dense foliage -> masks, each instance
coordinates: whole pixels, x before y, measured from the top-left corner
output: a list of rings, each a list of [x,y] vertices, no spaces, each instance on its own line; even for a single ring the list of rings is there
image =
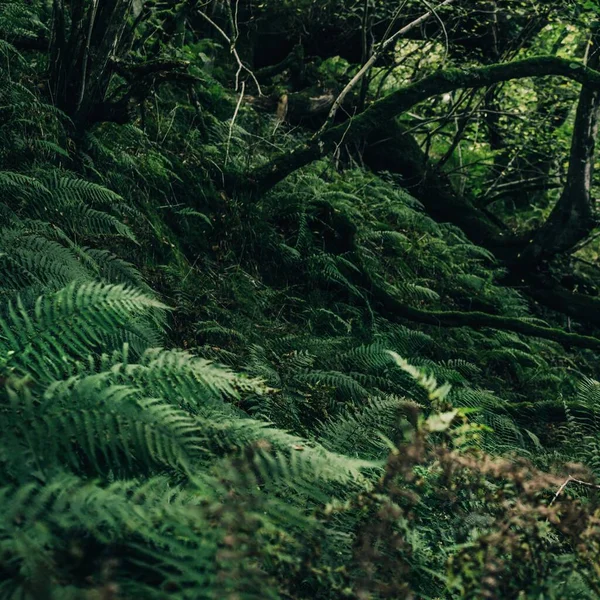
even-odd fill
[[[158,599],[599,598],[600,588],[600,371],[599,254],[595,207],[594,150],[600,94],[599,5],[593,1],[385,2],[381,0],[181,0],[0,0],[0,599]]]

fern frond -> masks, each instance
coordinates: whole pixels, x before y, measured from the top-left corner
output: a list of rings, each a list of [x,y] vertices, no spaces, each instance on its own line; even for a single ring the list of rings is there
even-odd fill
[[[410,375],[428,394],[430,401],[443,401],[450,391],[452,386],[445,384],[440,386],[432,375],[427,375],[421,370],[413,366],[396,353],[392,351],[388,351],[397,366]]]
[[[394,431],[399,429],[401,418],[400,409],[407,405],[414,409],[414,402],[395,396],[386,396],[378,398],[370,398],[364,405],[349,408],[334,419],[322,424],[317,435],[320,443],[330,450],[348,455],[375,458],[383,458],[389,449],[382,435],[389,439],[394,437]]]
[[[132,318],[152,310],[163,310],[167,307],[155,299],[137,290],[121,285],[111,285],[90,283],[81,285],[75,283],[54,294],[39,297],[33,310],[27,310],[21,300],[9,303],[6,317],[0,319],[0,354],[9,357],[8,367],[20,376],[30,374],[39,381],[51,380],[59,376],[68,366],[69,358],[88,353],[101,345],[103,339],[122,330],[136,330]]]

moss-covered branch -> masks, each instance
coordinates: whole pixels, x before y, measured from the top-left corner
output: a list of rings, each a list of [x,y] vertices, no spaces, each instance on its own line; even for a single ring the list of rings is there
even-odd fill
[[[179,73],[186,72],[190,64],[189,61],[165,59],[156,59],[138,63],[121,59],[117,57],[112,57],[109,62],[115,72],[119,74],[129,81],[136,80],[161,73]]]
[[[528,278],[528,286],[521,289],[524,293],[542,305],[569,316],[579,322],[588,323],[600,326],[600,297],[592,296],[567,290],[558,283],[552,280],[545,280],[540,275]]]
[[[402,302],[362,264],[361,256],[362,252],[357,240],[358,226],[344,213],[337,213],[329,218],[332,227],[343,241],[344,250],[350,252],[355,256],[359,271],[353,275],[356,283],[369,292],[388,318],[409,320],[413,322],[440,327],[468,327],[476,329],[489,328],[513,332],[524,335],[554,341],[568,348],[578,347],[600,351],[600,338],[567,332],[561,329],[539,325],[523,319],[491,314],[478,311],[435,311],[416,308]]]
[[[592,349],[600,352],[600,338],[566,332],[560,329],[538,325],[522,319],[497,315],[474,311],[470,312],[452,311],[433,311],[414,308],[400,301],[387,291],[384,286],[380,284],[368,275],[364,275],[373,296],[389,316],[440,327],[468,327],[476,329],[487,328],[509,331],[525,335],[554,341],[568,348],[575,347]]]
[[[571,79],[591,88],[600,88],[600,72],[585,67],[582,63],[552,56],[539,56],[522,60],[471,69],[446,69],[433,74],[415,83],[406,86],[373,104],[362,113],[339,125],[327,129],[313,138],[310,142],[295,149],[291,152],[283,153],[251,174],[249,183],[262,191],[269,189],[290,174],[331,151],[341,142],[363,137],[378,127],[410,109],[417,104],[437,95],[465,88],[488,87],[497,83],[522,78],[546,76],[559,76]]]

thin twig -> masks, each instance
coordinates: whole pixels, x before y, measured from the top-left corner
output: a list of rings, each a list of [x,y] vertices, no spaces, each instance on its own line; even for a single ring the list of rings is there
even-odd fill
[[[501,185],[501,181],[510,173],[510,169],[512,165],[526,149],[526,145],[522,144],[517,150],[508,163],[502,170],[498,176],[486,190],[479,199],[479,202],[483,202]],[[549,113],[543,117],[540,121],[537,127],[542,128],[550,120],[552,113]]]
[[[370,0],[364,0],[362,27],[362,49],[361,64],[365,64],[368,60],[371,48],[368,39],[368,33],[370,17],[369,10],[369,6]],[[369,76],[365,76],[362,81],[358,104],[358,110],[360,111],[363,109],[369,83]]]
[[[470,112],[466,112],[461,115],[455,115],[456,132],[453,140],[445,153],[434,166],[434,171],[440,171],[444,165],[448,162],[457,148],[460,150],[460,144],[466,132],[472,116],[478,112],[480,100]],[[473,93],[469,99],[467,109],[477,94]]]
[[[600,485],[595,484],[577,479],[570,475],[568,477],[559,488],[552,500],[548,506],[550,507],[557,499],[564,490],[569,483],[573,482],[583,486],[592,488],[596,489],[600,489]]]
[[[238,101],[230,124],[227,143],[226,150],[225,165],[227,165],[229,158],[230,146],[232,138],[235,122],[240,108],[244,97],[245,87],[245,82],[242,82],[241,89]]]
[[[328,116],[325,122],[317,134],[317,136],[332,123],[339,108],[348,94],[370,69],[387,48],[388,48],[402,36],[419,26],[428,20],[438,9],[451,4],[455,0],[445,0],[434,10],[430,10],[426,13],[399,30],[389,38],[385,39],[352,79],[345,87],[335,100]]]
[[[235,4],[235,8],[233,18],[233,24],[235,33],[235,37],[234,38],[236,43],[239,36],[238,16],[239,10],[239,0],[236,0]]]
[[[242,71],[246,71],[255,83],[259,96],[263,96],[261,87],[253,71],[246,66],[241,59],[235,47],[235,40],[232,40],[222,28],[205,13],[201,10],[197,13],[211,24],[226,41],[229,45],[230,51],[233,55],[238,65],[238,70],[236,73],[236,82],[235,91],[238,91],[239,87],[239,76]]]
[[[447,30],[443,21],[439,16],[437,12],[437,8],[432,6],[425,0],[422,1],[425,5],[434,16],[439,23],[442,29],[444,36],[445,44],[444,59],[442,60],[442,64],[445,63],[449,52],[449,38]],[[444,5],[443,3],[440,7]]]
[[[87,35],[82,64],[81,86],[79,95],[76,106],[76,110],[79,110],[83,102],[85,92],[88,66],[92,34],[96,19],[99,2],[99,0],[93,1]]]

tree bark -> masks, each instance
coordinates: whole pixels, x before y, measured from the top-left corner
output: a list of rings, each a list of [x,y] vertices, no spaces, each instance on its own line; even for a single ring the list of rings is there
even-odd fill
[[[595,141],[598,131],[598,117],[600,106],[600,90],[584,87],[581,91],[579,98],[572,137],[569,165],[566,184],[561,195],[549,217],[523,253],[522,260],[524,266],[529,267],[570,249],[578,242],[586,237],[596,225],[591,194],[594,159]],[[586,64],[588,68],[596,70],[600,67],[600,33],[597,27],[591,40]]]
[[[423,204],[428,214],[437,220],[450,222],[461,228],[468,238],[476,244],[495,248],[499,253],[508,236],[483,210],[476,208],[467,198],[456,194],[448,177],[443,172],[430,170],[427,159],[414,137],[393,119],[383,127],[375,130],[367,137],[367,145],[363,155],[364,164],[376,172],[386,171],[401,175],[403,179],[402,185]]]
[[[269,163],[249,175],[250,186],[261,192],[266,191],[292,173],[322,156],[334,150],[341,141],[350,141],[365,137],[385,123],[389,123],[393,119],[417,104],[434,96],[464,88],[487,87],[500,82],[523,78],[554,75],[572,79],[594,90],[600,88],[600,73],[577,62],[551,56],[542,56],[485,67],[466,69],[451,69],[440,71],[418,82],[409,85],[376,102],[359,115],[342,124],[327,129],[313,138],[310,142],[299,147],[290,152],[281,154]]]

